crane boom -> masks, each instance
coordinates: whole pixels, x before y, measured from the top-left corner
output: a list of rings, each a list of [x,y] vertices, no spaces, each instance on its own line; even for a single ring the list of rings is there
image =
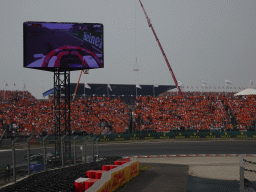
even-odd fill
[[[151,27],[153,33],[160,48],[160,51],[161,49],[163,55],[168,67],[170,72],[171,72],[172,77],[177,87],[179,95],[182,96],[184,95],[182,93],[179,86],[178,87],[178,83],[172,69],[166,56],[159,40],[152,25],[148,16],[145,10],[141,1],[142,0],[139,0],[140,3],[146,17],[149,27]]]
[[[87,69],[83,70],[81,70],[79,78],[77,83],[73,97],[72,101],[73,99],[73,102],[76,96],[76,94],[79,84],[82,73],[87,74],[88,74],[89,69],[85,70]]]

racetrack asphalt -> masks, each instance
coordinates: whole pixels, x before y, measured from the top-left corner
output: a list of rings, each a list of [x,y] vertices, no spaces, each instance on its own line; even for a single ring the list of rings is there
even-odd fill
[[[217,192],[215,191],[222,192],[239,192],[239,181],[227,180],[223,180],[204,178],[189,175],[188,173],[189,165],[165,164],[146,164],[154,166],[145,171],[141,173],[136,177],[131,180],[125,187],[117,192],[129,192],[133,191],[140,192],[154,192],[156,191],[167,192]]]
[[[160,164],[146,164],[148,165],[152,165],[152,167],[141,173],[136,177],[134,178],[122,189],[118,192],[129,192],[133,191],[140,192],[157,192],[155,191],[168,192],[174,191],[181,192],[185,192],[186,190],[186,185],[188,176],[188,172],[189,166],[187,165],[182,165]]]
[[[136,177],[134,178],[121,189],[117,192],[128,192],[132,191],[145,192],[157,191],[170,192],[217,192],[239,192],[240,185],[239,162],[238,157],[218,157],[169,157],[147,158],[135,158],[140,161],[140,165],[152,165],[152,167],[142,172]],[[245,157],[245,159],[256,162],[256,157]]]

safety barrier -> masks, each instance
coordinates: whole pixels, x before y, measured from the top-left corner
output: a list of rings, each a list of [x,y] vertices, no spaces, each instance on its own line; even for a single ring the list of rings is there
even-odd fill
[[[159,133],[149,131],[148,133],[144,131],[145,132],[129,134],[125,133],[116,134],[94,135],[92,134],[87,136],[88,139],[94,138],[98,138],[98,142],[115,141],[136,140],[142,140],[163,139],[180,139],[199,138],[256,138],[256,131],[246,131],[248,132],[240,131],[227,131],[223,132],[217,131],[188,131],[180,132],[182,131],[168,132],[157,132]],[[30,144],[42,144],[42,138],[37,138],[35,139],[31,139]],[[46,144],[52,144],[55,142],[51,141],[46,141]],[[85,138],[80,136],[78,138]]]
[[[114,191],[120,187],[121,186],[130,181],[131,179],[139,174],[139,161],[133,160],[132,161],[124,163],[123,165],[118,165],[117,167],[110,170],[102,173],[101,179],[100,179],[93,184],[90,188],[85,191],[88,192],[110,192]]]
[[[164,139],[177,139],[202,138],[256,138],[256,132],[252,131],[242,132],[244,131],[231,131],[223,132],[211,131],[213,132],[207,131],[209,132],[174,132],[148,133],[144,133],[124,134],[125,133],[118,134],[98,135],[96,135],[100,142],[111,141],[115,141],[134,140],[143,140]]]

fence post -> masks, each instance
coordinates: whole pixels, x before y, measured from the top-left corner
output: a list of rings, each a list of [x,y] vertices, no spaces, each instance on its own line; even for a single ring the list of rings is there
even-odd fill
[[[82,162],[84,162],[84,141],[82,146],[80,146],[80,150],[82,150]]]
[[[239,155],[239,160],[240,174],[240,192],[244,192],[244,165],[243,158],[245,155],[246,154],[243,154]]]
[[[50,135],[46,135],[48,136],[43,137],[43,152],[44,166],[44,171],[48,170],[47,169],[46,164],[47,164],[46,155],[46,148],[45,141],[48,137]]]
[[[29,143],[32,138],[33,138],[33,135],[31,136],[27,139],[27,151],[28,165],[28,175],[30,175],[31,174],[30,169],[30,144]]]
[[[94,137],[92,140],[92,160],[94,163]]]
[[[86,163],[86,145],[87,141],[84,141],[83,149],[83,153],[84,157],[83,155],[84,163]]]
[[[76,140],[78,136],[78,135],[74,137],[74,165],[76,165]]]
[[[62,167],[64,167],[64,152],[63,141],[66,136],[65,134],[62,138],[61,136],[61,153],[62,163]]]
[[[12,143],[12,159],[13,163],[12,161],[13,165],[13,181],[16,182],[16,162],[15,147],[15,142],[16,142],[18,138],[17,138],[13,140]]]
[[[86,163],[86,145],[87,141],[85,140],[89,137],[87,136],[85,136],[83,140],[84,140],[83,145],[83,155],[82,160],[83,158],[83,163]]]
[[[98,137],[96,140],[96,148],[97,158],[98,156],[98,147],[97,142],[99,139]]]

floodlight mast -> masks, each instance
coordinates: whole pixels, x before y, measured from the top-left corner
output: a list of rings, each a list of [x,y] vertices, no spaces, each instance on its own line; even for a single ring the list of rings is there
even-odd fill
[[[140,3],[146,17],[149,27],[151,27],[153,33],[159,46],[161,50],[165,60],[169,69],[169,71],[170,71],[174,81],[178,90],[179,95],[182,96],[183,96],[183,92],[182,94],[180,87],[179,88],[178,83],[172,69],[166,56],[159,40],[150,21],[150,20],[145,10],[141,1],[142,0],[139,0]]]

